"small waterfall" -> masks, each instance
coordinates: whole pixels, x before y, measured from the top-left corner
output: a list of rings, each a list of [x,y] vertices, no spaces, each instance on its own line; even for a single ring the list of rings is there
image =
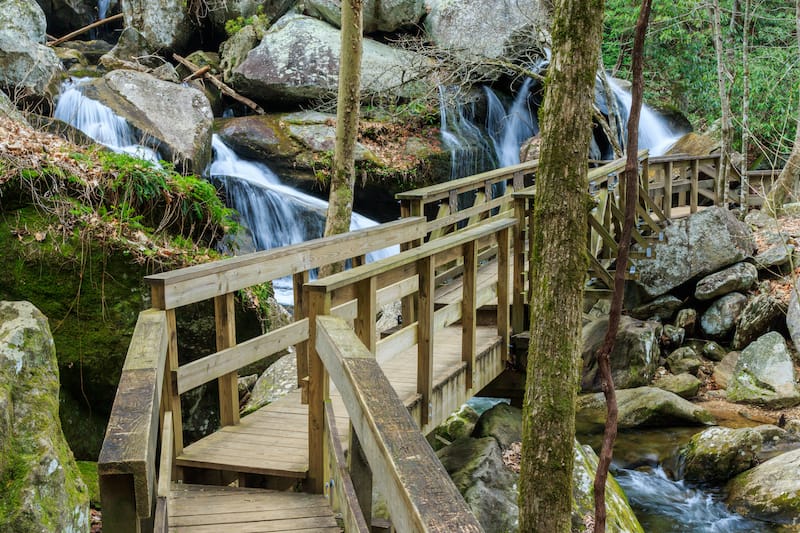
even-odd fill
[[[511,106],[507,109],[494,91],[489,86],[484,86],[487,104],[486,126],[487,132],[492,142],[494,153],[500,168],[520,163],[519,154],[520,148],[523,142],[538,133],[539,129],[536,110],[531,108],[528,99],[534,79],[526,78],[516,95]]]
[[[456,179],[475,174],[495,168],[497,163],[492,158],[492,151],[487,141],[484,132],[474,123],[475,109],[474,103],[467,104],[461,103],[452,104],[452,97],[444,86],[439,86],[441,124],[440,129],[443,143],[450,153],[451,157],[451,165],[450,180]]]
[[[732,533],[736,532],[763,533],[774,531],[771,527],[765,524],[747,519],[730,511],[713,495],[687,485],[682,481],[672,481],[662,468],[658,466],[649,471],[620,469],[614,472],[614,476],[626,494],[644,529],[649,533],[665,533],[675,531],[683,531],[695,533]]]
[[[97,2],[98,20],[105,19],[107,14],[110,3],[110,0],[98,0]]]
[[[643,104],[639,122],[639,149],[649,148],[650,156],[663,155],[681,136],[683,132],[675,132],[670,129],[665,120],[659,117],[657,113],[648,106]],[[621,88],[613,78],[609,77],[608,81],[613,93],[619,103],[621,124],[627,125],[628,118],[632,102],[631,93]]]
[[[138,135],[125,119],[117,115],[109,108],[103,104],[85,96],[79,87],[92,78],[74,78],[64,82],[54,114],[54,118],[61,120],[80,130],[99,143],[118,153],[126,153],[135,157],[149,161],[157,165],[160,159],[158,152],[148,147],[140,145]]]

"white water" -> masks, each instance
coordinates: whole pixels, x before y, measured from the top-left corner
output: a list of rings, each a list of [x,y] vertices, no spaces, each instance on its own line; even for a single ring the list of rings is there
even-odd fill
[[[774,531],[767,525],[747,519],[728,510],[726,506],[712,495],[697,488],[687,486],[685,482],[671,480],[659,465],[650,471],[627,470],[623,469],[614,472],[614,476],[626,494],[644,529],[649,533],[683,532],[692,533],[727,533],[742,532],[753,533]]]
[[[80,91],[80,86],[91,78],[68,79],[63,85],[54,114],[54,118],[61,120],[80,130],[99,143],[118,153],[126,153],[135,157],[149,161],[157,166],[160,158],[158,152],[150,148],[139,144],[139,139],[134,129],[129,125],[125,119],[117,115],[109,108],[103,104],[87,97]]]
[[[533,78],[526,78],[516,95],[510,107],[506,108],[495,92],[487,86],[483,86],[487,102],[487,113],[486,120],[487,132],[490,137],[499,168],[514,165],[520,162],[519,156],[520,148],[523,142],[537,134],[539,130],[536,114],[536,110],[531,108],[528,100],[533,82]]]
[[[445,87],[439,85],[440,107],[440,131],[444,145],[451,155],[450,180],[461,178],[495,168],[496,164],[490,158],[491,148],[487,142],[484,134],[474,121],[475,111],[475,104],[459,104],[451,105],[451,97]]]
[[[98,16],[98,20],[101,20],[105,18],[110,4],[110,0],[98,0],[97,3]]]

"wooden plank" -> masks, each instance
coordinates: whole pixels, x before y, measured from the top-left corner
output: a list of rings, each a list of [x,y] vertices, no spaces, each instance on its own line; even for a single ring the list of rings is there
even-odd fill
[[[294,303],[293,312],[293,321],[298,322],[306,317],[307,310],[304,296],[303,285],[309,281],[309,274],[308,269],[293,275],[293,299]],[[308,374],[308,367],[307,340],[303,340],[295,344],[296,363],[297,371],[297,386],[301,387]]]
[[[462,285],[463,296],[461,305],[462,339],[462,360],[466,365],[466,389],[471,389],[473,385],[473,370],[475,365],[476,345],[477,307],[477,251],[474,240],[464,244],[464,271]]]
[[[475,224],[479,219],[480,215],[484,214],[496,208],[500,208],[509,201],[507,198],[502,197],[485,202],[485,198],[481,203],[477,203],[469,208],[458,211],[451,215],[439,218],[428,223],[428,228],[433,232],[446,227],[451,226],[463,220],[471,219],[469,224]],[[443,234],[439,234],[436,238],[443,236]]]
[[[223,350],[186,364],[179,368],[177,372],[178,393],[182,394],[215,378],[228,374],[271,355],[279,352],[308,339],[309,331],[309,320],[306,318],[249,340],[230,348]]]
[[[157,488],[157,497],[168,497],[172,481],[173,455],[173,424],[171,411],[168,411],[165,416],[162,433],[158,483]]]
[[[512,311],[511,324],[513,334],[518,334],[525,330],[524,317],[526,303],[524,297],[525,278],[526,242],[525,234],[526,224],[526,218],[528,214],[528,209],[526,209],[527,200],[524,198],[519,198],[514,201],[517,223],[513,229],[513,248],[514,252],[513,257]]]
[[[358,310],[354,326],[355,332],[363,344],[374,354],[376,351],[376,327],[375,320],[377,312],[376,297],[376,277],[371,277],[361,281],[356,284],[356,291],[358,306]]]
[[[169,309],[201,301],[261,283],[315,268],[399,243],[421,238],[427,230],[425,218],[413,217],[322,239],[316,239],[295,245],[245,255],[149,276],[144,279],[153,286],[161,287],[153,306],[162,309]]]
[[[666,161],[664,169],[664,200],[663,211],[667,219],[671,219],[672,201],[672,184],[673,186],[672,173],[673,163],[670,161]]]
[[[322,493],[325,481],[324,471],[325,467],[324,404],[329,395],[328,391],[329,381],[327,371],[315,348],[317,317],[330,314],[331,305],[331,294],[314,291],[309,291],[306,296],[309,304],[309,355],[308,418],[308,463],[309,467],[307,483],[307,489],[314,493]],[[303,289],[308,291],[309,284]],[[368,264],[358,269],[366,268]]]
[[[510,345],[510,338],[511,334],[510,327],[510,287],[509,278],[511,274],[510,255],[510,229],[503,229],[498,234],[497,273],[496,297],[497,299],[497,315],[496,315],[498,335],[502,338],[502,344],[507,350]]]
[[[378,365],[348,327],[339,318],[319,316],[315,345],[341,395],[373,472],[378,491],[385,496],[394,527],[399,531],[423,531],[452,532],[483,531],[479,524]]]
[[[420,427],[428,423],[431,414],[429,407],[433,382],[432,376],[434,349],[434,329],[435,269],[433,258],[428,255],[418,260],[417,267],[419,278],[419,303],[417,311],[418,321],[417,368],[417,385],[416,392],[422,397]]]
[[[418,323],[415,322],[404,327],[398,331],[377,342],[376,351],[376,356],[380,362],[389,359],[398,354],[412,347],[417,344]]]
[[[693,160],[691,166],[691,181],[690,204],[690,209],[691,213],[695,213],[697,211],[698,203],[699,171],[699,164],[697,160]]]
[[[167,330],[167,316],[163,311],[149,310],[139,314],[124,365],[98,462],[98,472],[101,479],[101,486],[112,492],[106,495],[109,499],[134,497],[135,501],[126,503],[118,502],[122,516],[128,516],[124,509],[131,504],[140,518],[150,517],[155,501],[155,460],[159,430],[160,405],[169,341]],[[107,484],[102,484],[102,477],[115,476]]]
[[[235,321],[234,296],[232,292],[214,298],[216,333],[216,347],[218,352],[236,346],[235,329]],[[238,371],[234,370],[218,378],[218,391],[220,411],[220,424],[224,426],[238,424],[239,418]]]

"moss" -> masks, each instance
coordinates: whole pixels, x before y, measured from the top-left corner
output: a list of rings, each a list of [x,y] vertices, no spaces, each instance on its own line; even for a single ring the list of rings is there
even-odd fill
[[[96,462],[88,461],[77,461],[77,466],[80,473],[80,476],[87,488],[92,506],[99,507],[101,502],[100,498],[99,483],[99,479]]]

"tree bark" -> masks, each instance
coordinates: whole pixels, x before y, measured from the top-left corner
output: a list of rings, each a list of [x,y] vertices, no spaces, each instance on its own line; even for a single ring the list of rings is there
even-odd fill
[[[542,142],[539,169],[536,180],[537,193],[533,214],[534,226],[530,264],[531,286],[531,336],[523,415],[523,437],[520,484],[520,530],[526,532],[565,533],[570,531],[573,464],[574,418],[581,344],[582,299],[587,266],[586,247],[587,208],[587,159],[589,151],[594,83],[602,31],[604,0],[558,0],[554,2],[553,54],[548,73],[542,118]]]
[[[610,362],[610,355],[613,350],[622,312],[625,278],[629,256],[632,232],[636,215],[636,206],[638,202],[638,144],[639,124],[643,95],[643,51],[647,27],[651,9],[651,0],[643,0],[636,25],[632,54],[632,100],[627,129],[627,155],[624,176],[625,203],[624,207],[625,215],[622,231],[619,240],[613,293],[608,325],[604,341],[597,355],[601,377],[601,385],[607,405],[607,412],[603,440],[594,482],[595,519],[594,524],[594,533],[604,533],[606,524],[605,486],[613,454],[613,447],[617,432],[618,409]]]
[[[769,210],[776,215],[780,213],[783,205],[789,198],[796,199],[797,193],[797,181],[800,176],[800,105],[797,114],[795,138],[790,156],[780,174],[768,196],[766,204]],[[799,52],[800,50],[800,0],[796,1],[796,19]]]
[[[324,236],[348,232],[352,213],[355,179],[355,148],[357,139],[360,102],[360,90],[362,47],[362,10],[363,4],[362,0],[344,0],[342,4],[341,45],[334,160],[331,176],[329,199]],[[333,271],[342,270],[342,265],[334,266]]]
[[[718,196],[718,201],[722,206],[727,204],[728,181],[731,164],[731,156],[733,136],[733,130],[729,95],[728,90],[729,83],[732,83],[732,77],[726,60],[727,54],[723,42],[720,5],[718,0],[713,0],[711,7],[713,25],[713,34],[717,63],[718,87],[721,111],[721,166],[716,189]]]

